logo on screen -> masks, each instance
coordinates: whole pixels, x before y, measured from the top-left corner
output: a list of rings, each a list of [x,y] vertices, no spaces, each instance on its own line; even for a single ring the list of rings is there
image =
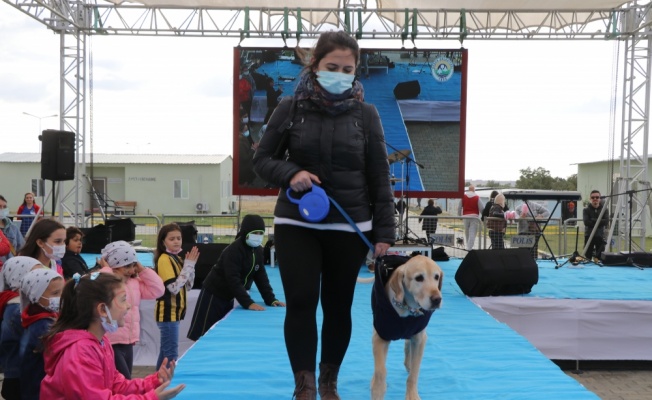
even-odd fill
[[[449,80],[453,75],[454,69],[454,65],[452,61],[448,58],[444,56],[438,56],[434,61],[432,67],[432,74],[435,79],[440,82],[445,82]]]

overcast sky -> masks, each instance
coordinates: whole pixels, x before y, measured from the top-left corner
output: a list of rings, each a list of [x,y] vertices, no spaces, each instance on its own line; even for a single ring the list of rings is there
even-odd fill
[[[468,41],[463,45],[469,49],[467,124],[466,180],[517,180],[520,169],[544,167],[552,176],[565,178],[577,172],[576,163],[609,159],[612,152],[620,156],[620,132],[617,136],[614,150],[610,141],[610,103],[613,95],[612,70],[614,63],[614,43],[603,41]],[[92,150],[99,153],[143,153],[232,154],[232,47],[238,43],[230,39],[210,38],[192,38],[95,36],[91,39],[94,78]],[[0,1],[0,152],[39,152],[39,119],[25,115],[46,116],[59,113],[59,37],[35,20]],[[419,47],[459,48],[459,42],[417,42]],[[362,46],[400,48],[401,42],[363,41]],[[244,46],[281,46],[283,42],[245,40]],[[41,129],[59,128],[58,118],[42,118]],[[90,151],[91,135],[87,129],[87,151]],[[621,129],[619,118],[615,128]]]

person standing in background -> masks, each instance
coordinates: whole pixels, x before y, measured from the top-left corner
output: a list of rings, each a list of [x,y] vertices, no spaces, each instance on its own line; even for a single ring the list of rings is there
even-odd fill
[[[546,219],[550,216],[549,210],[541,204],[537,202],[531,202],[527,203],[523,203],[519,209],[518,233],[521,235],[529,235],[534,236],[534,242],[531,251],[532,257],[536,260],[538,257],[538,244],[541,234],[541,230],[538,221]]]
[[[606,210],[599,220],[600,214],[604,206],[600,198],[601,196],[599,190],[593,190],[590,194],[590,202],[588,206],[583,209],[583,222],[585,226],[584,234],[585,242],[585,247],[588,245],[585,256],[586,260],[591,260],[597,263],[600,262],[601,255],[605,248],[606,243],[604,239],[604,232],[609,220],[609,214]],[[590,235],[597,224],[593,238],[589,244]]]
[[[35,202],[35,198],[33,193],[29,192],[24,195],[24,199],[23,203],[19,207],[17,211],[17,215],[30,215],[35,216],[39,214],[40,208]],[[21,234],[25,237],[35,217],[20,217],[19,219],[22,221],[20,229]]]
[[[10,250],[8,254],[4,256],[0,256],[0,266],[7,260],[13,257],[18,253],[25,243],[25,240],[19,228],[14,225],[9,217],[9,210],[6,199],[0,194],[0,229],[7,239],[10,246]]]
[[[419,218],[420,224],[423,219],[422,228],[426,233],[428,243],[431,243],[431,236],[435,234],[437,228],[438,222],[437,218]],[[421,216],[435,216],[441,214],[442,212],[441,208],[437,205],[435,205],[435,201],[432,199],[428,199],[428,205],[422,210]]]
[[[464,225],[465,241],[466,250],[469,251],[473,249],[476,238],[480,232],[480,221],[478,218],[480,215],[480,210],[483,210],[484,205],[479,195],[476,194],[474,185],[470,185],[467,192],[463,196],[460,202],[460,205],[458,209],[458,215],[468,217],[463,220]]]
[[[504,210],[505,206],[505,198],[503,194],[499,194],[495,196],[493,205],[489,212],[485,221],[486,226],[489,231],[489,235],[491,242],[491,248],[495,250],[501,250],[505,248],[504,237],[507,223],[505,219],[505,214]]]

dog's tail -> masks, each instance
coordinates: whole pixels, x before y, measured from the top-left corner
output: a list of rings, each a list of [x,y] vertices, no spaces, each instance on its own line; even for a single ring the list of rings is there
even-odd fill
[[[369,277],[365,278],[361,277],[358,277],[357,280],[358,283],[373,283],[375,278],[373,277]]]

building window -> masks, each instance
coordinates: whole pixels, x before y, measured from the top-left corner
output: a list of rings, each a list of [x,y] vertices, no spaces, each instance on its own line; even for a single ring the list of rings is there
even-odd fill
[[[188,199],[189,197],[189,180],[187,179],[181,179],[177,180],[174,180],[173,193],[174,191],[173,197],[176,199]]]
[[[32,179],[31,182],[31,191],[35,196],[36,197],[41,197],[45,196],[45,181],[42,179]]]

